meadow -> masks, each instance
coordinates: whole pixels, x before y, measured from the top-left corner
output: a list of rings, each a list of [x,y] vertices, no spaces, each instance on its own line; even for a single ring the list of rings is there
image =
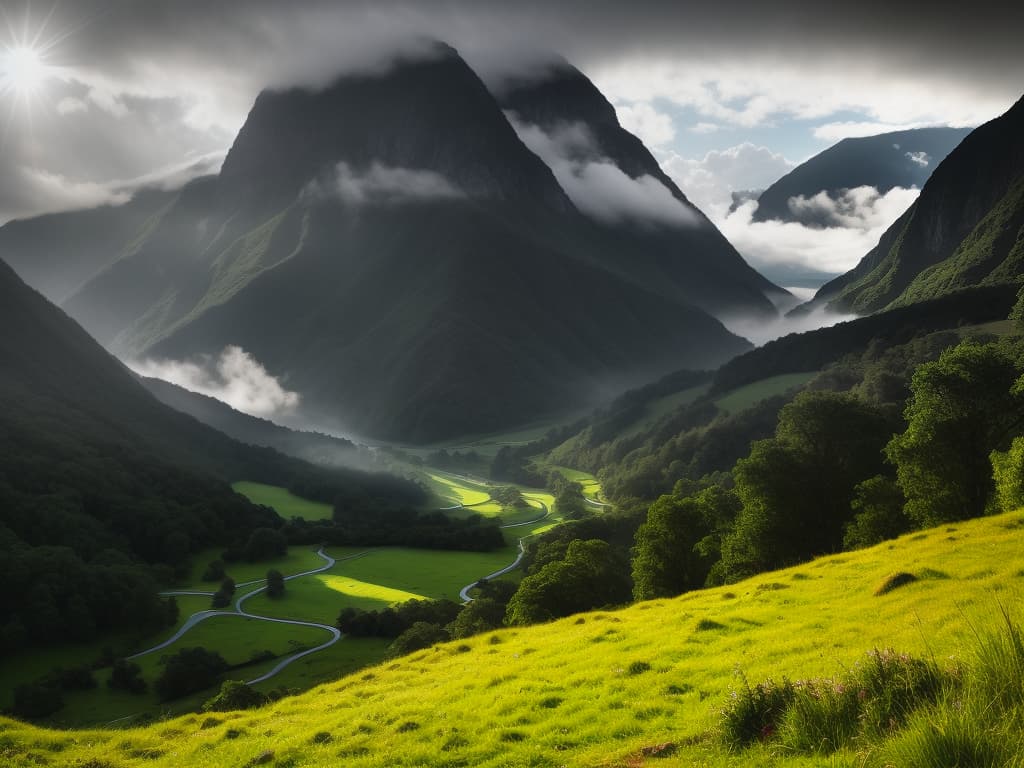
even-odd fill
[[[739,412],[751,407],[762,400],[785,393],[794,388],[801,387],[817,375],[817,371],[812,372],[790,373],[773,376],[739,387],[717,398],[713,402],[717,408],[727,414]]]
[[[466,640],[443,644],[332,682],[256,710],[214,716],[193,715],[123,731],[52,732],[13,721],[0,722],[0,741],[11,764],[28,765],[41,758],[114,766],[240,765],[316,766],[341,762],[348,766],[742,765],[789,766],[875,764],[873,751],[846,749],[828,757],[800,754],[771,743],[731,752],[722,741],[722,710],[745,681],[804,679],[841,674],[863,662],[872,649],[892,648],[942,662],[972,662],[978,634],[996,623],[1001,605],[1019,608],[1024,589],[1024,516],[1020,511],[911,534],[866,550],[827,557],[731,585],[638,604],[621,610],[591,612],[535,627],[495,631]],[[900,587],[876,594],[896,571],[914,576]]]
[[[331,519],[333,514],[333,508],[328,504],[305,499],[295,495],[285,488],[247,481],[240,481],[232,484],[232,488],[237,492],[245,496],[252,502],[273,508],[285,519],[296,517],[310,521]]]

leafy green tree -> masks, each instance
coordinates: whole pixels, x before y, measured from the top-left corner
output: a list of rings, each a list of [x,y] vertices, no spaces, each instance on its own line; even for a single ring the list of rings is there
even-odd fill
[[[57,711],[63,707],[64,703],[60,690],[55,686],[46,685],[39,683],[29,683],[16,686],[14,692],[12,711],[18,718],[35,719],[47,716]]]
[[[251,562],[270,559],[285,555],[287,551],[287,540],[283,533],[277,530],[269,528],[257,528],[250,534],[243,551],[243,555],[246,560]]]
[[[1015,437],[1006,452],[994,451],[990,455],[996,494],[995,499],[997,508],[1001,511],[1006,512],[1015,510],[1024,506],[1024,437]]]
[[[402,656],[450,639],[448,632],[440,625],[419,621],[414,623],[393,641],[388,649],[389,655],[393,657]]]
[[[228,606],[236,591],[236,586],[234,580],[229,576],[224,578],[218,590],[213,596],[211,602],[213,608],[223,608]]]
[[[716,485],[693,496],[664,495],[650,506],[646,522],[637,530],[632,562],[633,594],[636,601],[675,595],[704,586],[712,566],[719,556],[719,535],[739,511],[739,500],[734,494]]]
[[[222,580],[226,576],[224,560],[215,559],[207,565],[201,577],[202,581],[214,582]]]
[[[503,625],[507,604],[489,597],[478,597],[464,607],[454,621],[446,627],[453,639],[462,639],[498,628]]]
[[[208,688],[217,682],[220,675],[228,669],[228,665],[220,654],[201,648],[184,648],[163,661],[164,667],[154,686],[161,701],[169,701]]]
[[[285,593],[285,582],[283,574],[279,571],[275,569],[269,569],[266,575],[267,584],[266,589],[266,593],[269,598],[276,599],[283,597]]]
[[[628,602],[631,592],[627,566],[606,541],[594,540],[576,540],[570,543],[564,559],[547,563],[538,571],[523,580],[507,606],[505,622],[511,625],[524,625],[542,622],[603,606]]]
[[[843,544],[845,549],[854,549],[872,546],[883,541],[895,538],[911,529],[912,524],[903,511],[905,500],[901,489],[893,479],[878,475],[859,484],[855,489],[855,496],[851,503],[855,515],[845,530]]]
[[[1005,451],[1024,414],[1022,399],[1013,387],[1018,375],[1013,360],[999,345],[965,342],[940,354],[939,360],[921,365],[913,375],[911,389],[913,394],[905,412],[907,430],[892,439],[886,449],[890,461],[896,465],[898,481],[907,499],[905,512],[917,525],[926,526],[983,515],[995,487],[990,460],[991,451]]]
[[[733,473],[742,508],[732,531],[722,541],[721,579],[730,581],[841,549],[845,525],[852,518],[851,503],[858,483],[883,471],[882,449],[894,429],[884,412],[848,394],[824,392],[803,392],[781,410],[775,438],[753,442],[748,456],[736,463]]]
[[[241,681],[233,680],[227,680],[222,685],[218,694],[205,702],[202,707],[202,711],[229,711],[251,709],[264,705],[269,701],[269,697]]]

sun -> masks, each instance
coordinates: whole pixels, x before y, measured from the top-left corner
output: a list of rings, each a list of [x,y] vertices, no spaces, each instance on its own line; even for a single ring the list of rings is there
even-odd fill
[[[26,95],[33,93],[41,87],[47,78],[48,68],[41,55],[38,51],[30,47],[15,47],[9,49],[0,55],[0,82],[5,87],[16,92]]]

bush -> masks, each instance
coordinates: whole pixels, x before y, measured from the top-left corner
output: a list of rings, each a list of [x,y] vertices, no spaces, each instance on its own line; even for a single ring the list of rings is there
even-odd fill
[[[785,712],[795,696],[794,686],[787,679],[777,685],[771,679],[751,687],[744,677],[741,690],[731,692],[731,698],[721,712],[724,738],[731,747],[745,747],[756,741],[766,740],[774,736]]]
[[[242,681],[228,680],[223,683],[218,694],[205,702],[202,707],[203,711],[226,711],[250,709],[258,707],[267,703],[269,699],[266,695],[254,689]]]
[[[38,683],[30,683],[15,686],[12,712],[15,716],[28,719],[32,719],[45,717],[61,709],[64,703],[59,689],[55,687]]]
[[[274,568],[267,571],[266,579],[267,583],[266,590],[266,596],[272,599],[277,599],[283,597],[285,593],[285,581],[282,573]]]
[[[400,656],[429,647],[436,643],[447,641],[449,637],[448,632],[441,626],[424,622],[417,622],[396,638],[388,648],[390,656]]]
[[[201,580],[207,582],[214,582],[222,580],[226,575],[224,562],[219,559],[209,562],[201,576]]]
[[[220,654],[201,648],[187,648],[179,651],[164,661],[164,670],[155,682],[155,687],[161,701],[169,701],[204,689],[213,685],[228,666]]]
[[[108,686],[113,689],[125,690],[134,694],[143,694],[147,688],[147,683],[141,678],[141,670],[138,665],[123,659],[118,659],[113,663],[111,676],[108,682]]]

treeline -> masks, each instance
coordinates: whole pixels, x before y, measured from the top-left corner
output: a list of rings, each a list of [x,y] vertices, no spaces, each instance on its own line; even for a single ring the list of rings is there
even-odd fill
[[[392,509],[385,515],[369,517],[359,513],[348,515],[335,513],[335,521],[307,521],[295,518],[284,525],[282,532],[290,544],[326,544],[338,546],[403,546],[432,549],[468,551],[491,551],[504,547],[505,542],[498,524],[475,514],[464,518],[454,518],[442,513],[421,513],[413,509]]]

